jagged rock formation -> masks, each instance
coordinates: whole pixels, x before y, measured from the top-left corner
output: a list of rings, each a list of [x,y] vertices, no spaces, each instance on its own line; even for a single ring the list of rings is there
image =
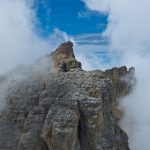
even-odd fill
[[[105,71],[106,77],[110,78],[112,81],[116,91],[115,92],[115,96],[118,97],[124,96],[130,93],[131,90],[134,83],[133,81],[135,72],[135,69],[133,67],[129,68],[129,71],[126,66],[122,66],[124,67],[117,68],[113,68]]]
[[[56,72],[51,72],[46,76],[32,74],[20,81],[14,83],[8,86],[6,95],[7,105],[5,109],[1,112],[0,119],[0,150],[129,150],[128,143],[128,137],[120,128],[117,121],[121,115],[118,115],[117,104],[117,98],[125,95],[129,93],[131,86],[131,81],[133,80],[134,70],[132,67],[128,72],[126,67],[119,68],[115,68],[111,70],[104,71],[89,71],[89,72],[82,70],[81,63],[76,60],[73,51],[73,44],[69,42],[61,44],[57,50],[47,57],[53,60],[57,70]],[[7,80],[2,79],[1,84]]]
[[[114,89],[114,94],[115,98],[113,102],[112,103],[112,109],[113,107],[112,111],[115,116],[117,120],[120,120],[123,115],[123,112],[117,107],[116,107],[118,104],[119,99],[124,96],[128,95],[132,90],[133,87],[135,83],[135,79],[134,77],[135,73],[135,69],[133,67],[129,68],[129,71],[126,66],[122,66],[124,67],[117,68],[113,68],[105,71],[105,76],[109,78],[112,81]]]
[[[81,70],[81,63],[76,60],[73,52],[73,43],[71,42],[66,42],[68,43],[63,43],[56,49],[57,50],[48,56],[48,57],[52,57],[53,61],[54,59],[55,66],[57,69],[57,70],[65,72],[72,70],[70,69],[75,69],[80,68]]]

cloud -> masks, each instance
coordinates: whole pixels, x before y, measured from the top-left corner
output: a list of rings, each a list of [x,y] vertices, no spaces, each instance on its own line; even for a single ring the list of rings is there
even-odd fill
[[[149,67],[150,59],[150,28],[149,30],[150,24],[150,15],[149,17],[150,9],[150,1],[148,0],[89,0],[83,0],[90,9],[98,11],[99,13],[103,13],[108,14],[108,25],[104,35],[107,36],[110,42],[110,50],[116,52],[116,55],[113,56],[111,63],[114,66],[118,66],[122,65],[133,66],[136,68],[136,77],[138,81],[135,89],[132,94],[124,99],[121,104],[124,110],[125,115],[122,121],[122,127],[125,129],[129,136],[131,150],[139,150],[143,149],[145,150],[149,150],[150,142],[146,139],[150,139],[150,130],[149,126],[150,122],[150,110],[148,106],[150,105],[150,93],[149,95],[150,87],[150,65]]]
[[[49,41],[41,39],[36,33],[35,29],[35,25],[37,22],[37,20],[35,16],[35,11],[29,6],[31,6],[33,1],[29,0],[1,0],[0,3],[0,54],[1,52],[0,59],[0,74],[1,74],[17,65],[21,63],[29,63],[33,61],[40,56],[46,53],[52,46]]]
[[[82,66],[84,70],[93,70],[97,69],[104,70],[109,68],[110,66],[110,59],[112,54],[107,51],[107,46],[95,45],[78,45],[76,42],[75,44],[75,55],[78,60],[82,63]]]
[[[112,55],[114,54],[110,51],[109,51],[107,39],[106,39],[102,36],[100,34],[94,33],[91,33],[87,34],[81,34],[74,36],[73,35],[75,46],[75,54],[77,58],[77,59],[81,61],[83,66],[83,69],[87,70],[91,70],[98,69],[105,70],[107,67],[107,70],[110,66],[111,56]]]
[[[85,7],[84,10],[78,12],[78,17],[83,19],[84,18],[89,18],[93,16],[94,14],[94,16],[98,16],[100,14],[96,12],[98,11],[92,11],[89,9]]]
[[[88,6],[87,7],[94,11],[100,11],[104,13],[107,13],[109,10],[109,5],[111,1],[112,0],[81,0],[84,2],[86,2],[84,3]]]
[[[81,34],[73,36],[78,44],[81,45],[100,45],[103,46],[101,45],[105,46],[108,45],[108,40],[102,36],[101,37],[100,33],[88,33],[84,34]]]

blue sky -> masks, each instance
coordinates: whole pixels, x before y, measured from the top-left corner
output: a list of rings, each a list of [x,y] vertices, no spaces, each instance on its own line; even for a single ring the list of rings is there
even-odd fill
[[[97,33],[101,33],[106,28],[107,20],[107,16],[101,15],[96,12],[91,11],[87,9],[83,2],[80,0],[36,0],[35,3],[38,21],[39,21],[38,27],[38,31],[41,35],[46,37],[47,36],[51,33],[52,33],[55,28],[57,28],[60,30],[65,32],[70,35],[89,34]],[[96,38],[95,35],[94,38]]]
[[[106,29],[107,23],[107,16],[103,14],[97,13],[99,12],[89,10],[82,1],[83,0],[34,0],[35,4],[34,6],[36,11],[36,14],[38,19],[37,30],[39,35],[45,38],[48,38],[52,36],[53,36],[54,31],[56,29],[69,35],[69,37],[73,37],[77,44],[82,47],[80,50],[75,48],[75,52],[78,51],[82,51],[84,56],[85,54],[89,61],[93,57],[95,61],[91,63],[90,61],[90,64],[97,66],[110,62],[110,53],[108,53],[108,40],[103,38],[100,34]],[[57,42],[58,44],[59,39],[58,39],[60,35],[55,39]],[[62,42],[62,39],[60,39],[60,42]],[[53,37],[52,38],[54,41]]]

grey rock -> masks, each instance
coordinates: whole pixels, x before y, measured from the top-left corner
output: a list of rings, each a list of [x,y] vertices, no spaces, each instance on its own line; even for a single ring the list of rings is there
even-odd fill
[[[33,69],[28,69],[23,72],[28,72],[26,76],[20,80],[14,81],[8,86],[6,98],[7,104],[5,108],[0,115],[0,149],[3,150],[76,150],[129,150],[128,143],[128,138],[126,134],[118,125],[118,121],[121,117],[122,112],[117,109],[117,99],[130,93],[132,81],[134,80],[134,68],[132,68],[128,71],[126,67],[118,68],[114,68],[105,72],[96,70],[97,71],[86,71],[82,70],[81,65],[75,58],[73,51],[73,44],[70,42],[61,44],[57,50],[46,57],[55,61],[56,68],[56,72],[50,72],[50,70],[42,73],[37,71],[35,77],[33,72],[29,72]],[[9,76],[1,78],[1,82],[8,80]],[[66,63],[66,67],[63,68],[64,63]],[[31,68],[35,68],[33,64]]]

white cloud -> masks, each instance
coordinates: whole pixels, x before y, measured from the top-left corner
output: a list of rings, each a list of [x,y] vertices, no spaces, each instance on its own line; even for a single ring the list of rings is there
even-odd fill
[[[91,8],[89,9],[96,11],[94,10],[99,11],[100,11],[104,13],[107,13],[109,10],[109,5],[111,0],[81,0],[86,3],[87,7]]]
[[[110,63],[108,60],[106,63],[106,58],[107,60],[112,57],[109,55],[113,55],[107,51],[108,47],[107,46],[99,45],[89,45],[83,44],[85,45],[79,45],[75,40],[75,46],[74,46],[75,48],[74,49],[76,58],[80,61],[81,61],[82,65],[84,70],[94,70],[96,69],[105,70],[105,69],[110,67]]]
[[[123,121],[127,120],[126,124],[125,129],[129,134],[131,150],[139,150],[143,149],[145,150],[149,150],[150,142],[146,139],[150,139],[150,126],[149,128],[150,120],[150,110],[148,106],[150,105],[150,65],[149,67],[150,59],[150,16],[150,0],[83,0],[90,9],[99,11],[101,13],[108,13],[108,26],[106,31],[104,34],[109,37],[110,41],[110,46],[112,51],[116,51],[118,53],[112,60],[112,65],[121,65],[134,66],[136,69],[136,75],[138,82],[136,88],[132,94],[123,101],[122,105],[125,110],[125,117]],[[132,132],[128,132],[132,129]]]
[[[0,74],[4,72],[21,63],[27,63],[31,62],[43,54],[44,54],[50,49],[51,45],[48,41],[44,40],[37,36],[34,30],[34,26],[37,20],[36,19],[34,12],[30,7],[30,6],[32,2],[31,0],[1,0],[0,3],[0,55]]]

